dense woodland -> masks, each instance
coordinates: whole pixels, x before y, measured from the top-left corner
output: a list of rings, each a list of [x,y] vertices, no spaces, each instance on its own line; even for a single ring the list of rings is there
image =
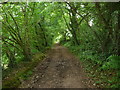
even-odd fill
[[[46,56],[46,52],[56,43],[60,43],[62,45],[69,48],[71,52],[73,52],[83,63],[86,68],[86,70],[90,75],[93,79],[96,85],[100,87],[108,88],[108,87],[112,88],[120,86],[120,82],[119,80],[120,76],[120,72],[117,70],[120,70],[119,63],[120,65],[120,17],[119,19],[120,13],[120,7],[119,3],[107,2],[93,2],[89,3],[81,2],[33,2],[26,3],[22,2],[9,2],[7,3],[1,3],[0,5],[1,9],[0,10],[2,12],[2,16],[0,16],[0,20],[2,23],[2,59],[3,81],[3,87],[17,87],[19,84],[18,78],[26,79],[26,75],[27,76],[32,74],[31,67],[33,68],[39,61],[38,58],[41,58],[41,60]],[[14,76],[10,73],[16,73],[16,77],[12,77],[6,81],[6,77]],[[30,67],[24,70],[19,68],[28,66]],[[17,85],[13,86],[14,81]]]

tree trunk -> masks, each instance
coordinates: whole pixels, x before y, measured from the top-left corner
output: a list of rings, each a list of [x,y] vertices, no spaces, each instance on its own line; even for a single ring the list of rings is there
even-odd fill
[[[117,40],[118,40],[117,47],[118,51],[117,49],[118,53],[117,51],[118,55],[120,55],[120,9],[118,12],[118,29]]]
[[[14,55],[13,52],[12,52],[9,50],[6,51],[7,58],[8,56],[9,62],[8,67],[10,68],[14,68],[15,66],[15,62],[16,60]]]
[[[45,46],[47,47],[48,45],[45,33],[43,27],[42,27],[40,22],[38,23],[42,31],[45,42]]]
[[[31,59],[31,51],[29,47],[25,46],[23,48],[23,53],[25,61],[30,61]]]

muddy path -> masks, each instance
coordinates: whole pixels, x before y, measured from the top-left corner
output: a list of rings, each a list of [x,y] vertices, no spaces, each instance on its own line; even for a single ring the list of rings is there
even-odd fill
[[[23,82],[20,86],[20,88],[93,88],[93,87],[89,79],[83,70],[82,66],[79,60],[75,58],[73,54],[69,52],[69,50],[63,46],[55,45],[51,50],[48,55],[48,57],[44,60],[34,69],[33,76],[28,80]]]

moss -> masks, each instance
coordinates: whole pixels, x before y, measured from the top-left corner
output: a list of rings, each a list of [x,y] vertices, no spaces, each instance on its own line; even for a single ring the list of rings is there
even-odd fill
[[[19,84],[20,86],[20,82],[21,83],[19,79],[15,77],[12,77],[12,78],[6,81],[3,81],[3,87],[1,88],[11,88],[18,87]]]
[[[45,58],[45,54],[41,53],[38,53],[34,55],[32,61],[31,62],[27,62],[26,64],[26,62],[22,62],[21,65],[23,67],[19,67],[19,68],[16,74],[15,75],[11,74],[8,78],[3,80],[3,88],[16,88],[20,85],[22,81],[28,79],[28,75],[30,77],[32,74],[32,70],[33,70],[35,66],[38,66],[36,65],[40,63],[40,61],[41,61]],[[12,74],[14,72],[13,70]],[[24,64],[26,65],[23,65]]]

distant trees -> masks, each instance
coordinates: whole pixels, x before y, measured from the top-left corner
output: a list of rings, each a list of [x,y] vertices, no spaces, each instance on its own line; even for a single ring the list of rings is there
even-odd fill
[[[114,54],[118,54],[119,56],[119,49],[120,45],[119,42],[120,34],[118,22],[119,7],[118,3],[97,3],[99,2],[91,3],[80,3],[66,2],[64,6],[64,4],[60,4],[63,5],[62,9],[61,9],[63,13],[63,17],[65,22],[68,29],[72,35],[72,42],[74,42],[74,45],[86,44],[82,42],[86,42],[90,44],[91,44],[91,48],[93,48],[97,50],[99,53],[99,51],[105,53],[110,52],[108,53]],[[69,17],[66,17],[67,16]],[[91,24],[93,25],[90,25]]]
[[[81,6],[80,8],[81,3],[72,3],[74,2],[67,3],[66,1],[65,5],[66,3],[65,7],[62,11],[66,9],[67,11],[68,12],[63,12],[63,14],[66,13],[70,16],[69,17],[68,22],[65,16],[63,16],[66,23],[68,29],[71,33],[73,38],[72,40],[74,44],[75,45],[79,45],[80,43],[80,39],[78,39],[79,37],[78,36],[80,35],[76,34],[80,31],[80,25],[84,19],[85,19],[88,14],[87,12],[86,14],[82,16],[80,13],[80,10]]]
[[[110,52],[108,51],[115,53],[115,54],[119,54],[119,48],[120,44],[118,44],[120,36],[120,32],[118,28],[118,11],[119,11],[118,7],[118,3],[105,3],[101,4],[103,3],[98,3],[96,2],[95,4],[96,12],[98,19],[98,23],[102,25],[100,26],[103,30],[104,35],[102,34],[101,33],[100,37],[104,37],[103,39],[101,38],[101,47],[103,52]],[[111,51],[110,49],[111,47]]]
[[[52,3],[43,3],[45,2],[37,3],[21,3],[17,2],[19,3],[4,3],[1,9],[2,13],[2,20],[1,18],[2,23],[3,35],[2,34],[3,48],[3,62],[5,58],[9,59],[8,61],[10,65],[8,66],[15,66],[11,64],[15,64],[17,60],[24,57],[24,60],[28,60],[28,62],[31,58],[33,53],[38,51],[43,52],[45,51],[47,47],[51,46],[55,39],[59,38],[63,44],[69,42],[73,44],[71,45],[82,45],[86,46],[87,49],[92,49],[100,53],[115,54],[120,55],[120,37],[119,18],[118,18],[120,10],[119,11],[118,3],[100,3],[96,2],[94,3],[72,2],[68,2],[60,3],[56,2]]]
[[[113,68],[111,69],[116,70],[119,68],[117,64],[115,64],[119,62],[120,48],[120,7],[119,3],[107,2],[89,2],[91,3],[85,2],[54,2],[50,3],[46,2],[26,2],[28,3],[22,2],[2,2],[4,3],[0,3],[2,6],[0,9],[2,13],[2,17],[0,17],[0,21],[2,22],[2,68],[4,69],[9,68],[13,68],[22,61],[29,61],[31,60],[34,53],[40,52],[44,52],[56,42],[60,41],[60,43],[66,45],[71,46],[75,46],[74,51],[76,48],[75,52],[80,53],[82,59],[85,59],[91,61],[89,62],[94,62],[95,65],[99,65],[103,68]]]
[[[6,58],[8,59],[7,64],[8,62],[8,67],[14,67],[17,61],[21,61],[17,59],[22,59],[24,56],[24,60],[27,61],[31,60],[32,58],[32,54],[38,51],[44,52],[45,48],[51,45],[51,43],[47,38],[51,36],[49,34],[48,36],[46,31],[47,31],[43,25],[44,20],[42,20],[40,16],[44,17],[43,16],[45,15],[39,14],[46,9],[42,7],[44,7],[44,3],[41,3],[41,7],[39,3],[13,3],[11,4],[7,3],[2,6],[1,10],[3,14],[2,15],[2,27],[3,35],[2,33],[3,51],[3,65]],[[44,9],[39,9],[42,8]]]

